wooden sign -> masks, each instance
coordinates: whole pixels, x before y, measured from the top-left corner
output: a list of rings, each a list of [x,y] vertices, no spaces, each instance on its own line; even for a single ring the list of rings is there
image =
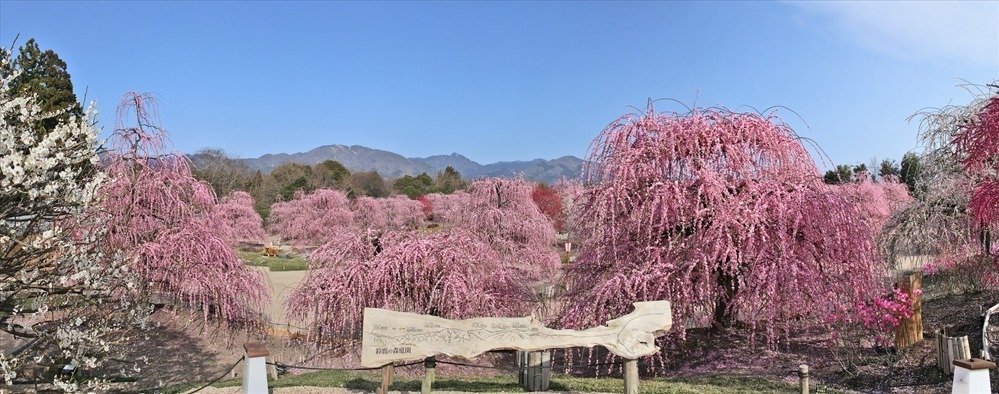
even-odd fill
[[[512,318],[475,318],[463,320],[450,320],[437,317],[368,307],[364,310],[361,367],[378,367],[397,361],[418,360],[437,355],[457,356],[471,358],[492,350],[538,350],[558,348],[603,346],[616,355],[628,359],[635,359],[656,353],[659,349],[654,343],[655,337],[663,335],[672,325],[670,301],[634,302],[635,312],[609,321],[605,325],[583,330],[558,330],[545,327],[532,317]]]

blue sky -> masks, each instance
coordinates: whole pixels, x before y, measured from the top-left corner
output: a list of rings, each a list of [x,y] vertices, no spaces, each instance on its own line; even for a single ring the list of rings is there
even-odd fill
[[[585,155],[590,142],[609,122],[652,99],[670,98],[692,106],[723,106],[734,109],[788,107],[778,113],[802,135],[814,140],[836,164],[868,163],[872,158],[899,158],[908,150],[918,150],[918,122],[906,119],[923,108],[967,103],[972,96],[959,85],[966,81],[983,85],[999,79],[999,2],[943,3],[919,2],[396,2],[29,2],[2,0],[0,4],[0,43],[8,47],[18,33],[18,46],[32,37],[66,61],[79,97],[96,101],[106,133],[114,126],[114,109],[125,91],[151,92],[159,96],[161,120],[177,150],[190,153],[205,147],[219,147],[237,157],[255,157],[267,153],[295,153],[328,144],[362,145],[415,157],[457,152],[481,163]],[[681,106],[662,100],[656,110],[682,110]]]

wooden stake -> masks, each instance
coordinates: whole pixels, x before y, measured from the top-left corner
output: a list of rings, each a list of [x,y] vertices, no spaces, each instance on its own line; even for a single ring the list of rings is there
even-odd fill
[[[393,364],[389,364],[382,367],[382,375],[381,384],[379,388],[379,394],[387,394],[389,386],[392,384],[394,368]]]
[[[900,350],[906,347],[916,343],[923,339],[923,330],[921,310],[921,306],[922,298],[921,294],[915,294],[915,290],[921,290],[921,280],[918,274],[911,274],[899,280],[898,285],[901,291],[909,295],[912,309],[912,317],[902,320],[895,330],[894,346],[896,350]]]
[[[638,365],[637,360],[629,359],[624,362],[624,372],[625,394],[638,394],[638,381],[639,383]]]
[[[938,365],[944,373],[952,374],[954,369],[953,360],[966,359],[971,357],[970,349],[967,336],[955,337],[947,337],[945,331],[941,330],[937,332],[936,344],[936,348],[938,360]]]
[[[427,357],[424,362],[425,370],[425,377],[422,383],[421,390],[421,394],[429,394],[431,391],[433,382],[435,378],[436,357]]]

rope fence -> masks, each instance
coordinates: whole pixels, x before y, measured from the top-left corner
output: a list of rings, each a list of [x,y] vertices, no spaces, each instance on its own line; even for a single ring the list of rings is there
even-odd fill
[[[191,394],[196,393],[220,381],[224,378],[243,361],[243,357],[240,357],[236,362],[232,364],[230,368],[226,369],[225,373],[224,373],[217,378],[211,381],[192,391],[186,392],[186,394]]]
[[[266,362],[266,365],[269,365],[284,369],[294,369],[320,371],[369,371],[380,370],[384,367],[370,367],[364,368],[360,367],[354,368],[320,367],[301,366],[295,365],[290,365],[278,362]],[[423,360],[400,364],[390,364],[395,368],[407,367],[419,364],[423,364]]]
[[[421,365],[428,367],[429,381],[433,382],[433,371],[435,363],[459,367],[476,368],[522,374],[521,379],[525,377],[524,373],[535,373],[539,371],[571,373],[576,372],[599,371],[600,369],[611,370],[602,367],[616,367],[625,365],[625,360],[594,363],[568,364],[552,364],[544,365],[520,363],[516,366],[504,366],[488,365],[466,362],[437,360],[432,357],[425,360],[389,364],[377,367],[322,367],[303,365],[288,364],[277,361],[268,362],[262,359],[257,359],[263,364],[274,367],[273,376],[277,378],[276,373],[291,370],[318,371],[382,371],[382,387],[386,390],[391,383],[392,369],[411,367]],[[844,388],[836,385],[828,385],[820,382],[836,381],[837,379],[810,371],[806,365],[800,365],[798,369],[777,369],[772,377],[798,375],[801,385],[806,391],[812,378],[812,388],[822,392]],[[940,380],[927,382],[892,384],[886,381],[880,383],[868,390],[851,387],[850,390],[866,393],[882,392],[888,390],[945,384],[950,380]],[[184,392],[188,394],[198,393],[222,380],[236,369],[245,359],[240,357],[223,374],[193,390]],[[759,377],[760,373],[742,373],[734,371],[728,371],[720,374],[735,377]],[[248,363],[245,367],[249,368],[252,363]],[[544,381],[547,388],[547,376]]]

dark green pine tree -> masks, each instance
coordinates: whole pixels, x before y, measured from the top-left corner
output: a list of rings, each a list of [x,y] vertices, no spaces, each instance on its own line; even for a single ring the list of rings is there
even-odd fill
[[[83,117],[83,110],[73,90],[70,74],[67,70],[67,64],[52,50],[41,51],[34,38],[28,40],[24,46],[20,47],[18,56],[14,60],[23,72],[9,83],[10,91],[13,96],[21,97],[31,94],[36,95],[38,104],[43,112],[67,111],[56,118],[48,118],[36,125],[37,130],[43,135],[54,129],[59,122],[67,120],[71,116]]]

